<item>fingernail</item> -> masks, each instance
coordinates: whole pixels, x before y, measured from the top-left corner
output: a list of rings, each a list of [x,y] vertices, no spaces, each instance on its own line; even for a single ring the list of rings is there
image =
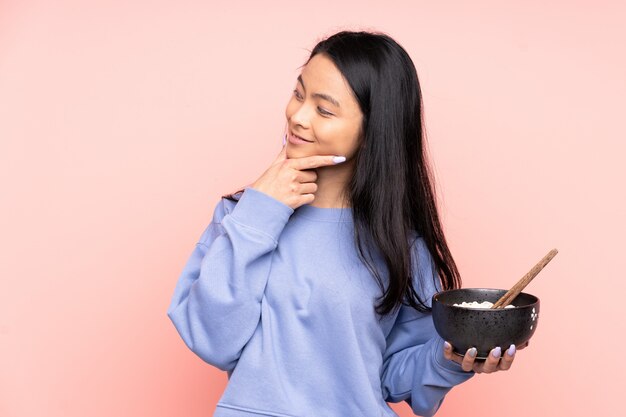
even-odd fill
[[[345,162],[346,158],[342,156],[337,156],[333,157],[333,162],[336,164],[340,163]]]
[[[451,344],[446,341],[444,341],[444,346],[445,350],[450,350],[451,348]]]
[[[477,353],[477,349],[473,347],[470,349],[469,349],[468,353],[472,358],[475,357],[476,357]]]
[[[496,347],[492,352],[492,356],[495,358],[500,358],[502,352],[500,347]]]
[[[516,352],[516,348],[514,344],[511,344],[507,352],[509,356],[514,356],[515,352]]]
[[[285,145],[287,141],[287,134],[285,134],[283,138],[283,145]]]

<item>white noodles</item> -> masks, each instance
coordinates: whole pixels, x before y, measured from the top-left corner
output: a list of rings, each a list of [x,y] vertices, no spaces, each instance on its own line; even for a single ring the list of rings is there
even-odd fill
[[[478,302],[479,301],[474,301],[472,302],[463,302],[459,304],[456,303],[452,305],[454,306],[468,308],[472,308],[476,309],[481,308],[491,308],[494,304],[488,301]],[[503,308],[515,308],[515,306],[510,304]]]

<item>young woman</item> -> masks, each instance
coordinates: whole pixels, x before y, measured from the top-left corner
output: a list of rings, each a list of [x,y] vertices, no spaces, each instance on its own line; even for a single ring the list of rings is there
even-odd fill
[[[452,354],[452,347],[436,334],[430,313],[430,300],[435,291],[460,287],[460,277],[445,240],[437,211],[422,129],[421,93],[415,68],[406,51],[386,34],[363,32],[340,32],[318,43],[303,67],[286,108],[287,130],[286,143],[274,162],[250,187],[222,199],[177,282],[168,315],[188,347],[203,360],[227,372],[230,380],[214,415],[221,417],[279,416],[284,417],[364,417],[396,416],[386,402],[407,401],[416,415],[433,416],[449,389],[478,373],[509,369],[514,359],[515,346],[494,349],[487,360],[475,363],[476,349],[470,349],[462,358]]]

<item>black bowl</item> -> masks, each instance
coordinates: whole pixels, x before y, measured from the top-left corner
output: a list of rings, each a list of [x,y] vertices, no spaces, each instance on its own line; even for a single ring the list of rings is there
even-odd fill
[[[530,340],[537,327],[539,311],[539,299],[531,294],[521,293],[511,303],[516,308],[494,309],[482,308],[478,309],[452,306],[456,303],[479,301],[487,301],[495,303],[507,290],[476,288],[465,288],[439,292],[432,297],[432,312],[435,328],[440,336],[452,344],[455,352],[462,355],[471,347],[475,347],[478,351],[477,358],[482,359],[486,358],[491,349],[500,346],[504,352],[512,343],[518,347]]]

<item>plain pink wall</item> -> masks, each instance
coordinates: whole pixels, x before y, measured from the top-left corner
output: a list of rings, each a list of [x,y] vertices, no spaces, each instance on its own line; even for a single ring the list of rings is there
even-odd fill
[[[624,126],[626,7],[618,1],[404,1],[245,1],[0,1],[0,415],[4,417],[66,416],[210,416],[225,384],[226,376],[203,362],[188,350],[165,315],[176,281],[219,196],[257,179],[279,150],[286,103],[300,66],[317,40],[339,29],[375,29],[386,31],[404,45],[414,59],[423,87],[427,128],[447,237],[467,286],[509,287],[554,246],[561,252],[527,289],[542,299],[542,318],[529,349],[521,351],[511,372],[480,376],[450,392],[438,416],[509,416],[617,416],[622,405],[620,379],[625,375],[623,318],[625,206],[623,158],[626,150]],[[402,416],[412,415],[403,405],[395,407]]]

